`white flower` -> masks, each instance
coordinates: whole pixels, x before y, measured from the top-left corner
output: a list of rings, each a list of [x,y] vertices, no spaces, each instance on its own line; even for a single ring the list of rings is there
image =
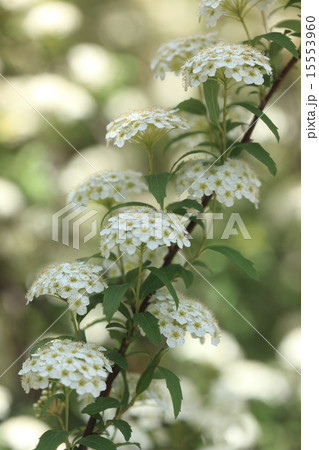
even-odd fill
[[[68,303],[70,309],[80,315],[86,314],[87,308],[89,301],[88,294],[98,293],[103,291],[108,286],[99,274],[103,269],[103,267],[84,263],[86,262],[75,262],[73,263],[64,263],[51,266],[43,270],[37,279],[33,283],[26,295],[27,303],[31,302],[34,298],[43,295],[49,295],[60,298]]]
[[[143,243],[143,247],[152,250],[162,246],[169,246],[176,243],[180,248],[191,246],[186,230],[175,215],[169,214],[146,207],[132,207],[130,208],[117,210],[115,214],[109,218],[105,228],[100,232],[101,237],[100,246],[101,254],[106,258],[108,258],[112,249],[118,246],[120,251],[133,255],[136,253]]]
[[[223,15],[224,15],[224,11],[222,6],[223,0],[201,0],[199,7],[199,9],[198,16],[200,20],[203,17],[205,17],[207,27],[214,27],[217,23],[218,19]]]
[[[159,319],[159,325],[161,333],[165,336],[169,347],[183,346],[185,339],[185,334],[189,331],[193,338],[199,338],[202,343],[206,334],[211,335],[211,344],[218,345],[220,338],[220,330],[217,321],[209,310],[203,305],[199,301],[190,299],[181,294],[178,295],[179,299],[179,306],[177,310],[174,300],[168,292],[166,288],[162,288],[153,295],[148,310],[150,312]]]
[[[155,77],[165,80],[166,72],[173,72],[177,75],[180,73],[181,67],[186,61],[189,58],[193,56],[203,49],[210,46],[216,42],[215,33],[210,33],[206,34],[198,34],[186,37],[178,38],[160,46],[155,56],[151,62],[151,68],[154,72]]]
[[[158,107],[149,109],[132,111],[122,115],[108,124],[106,136],[107,143],[113,142],[117,147],[123,147],[125,141],[138,142],[144,141],[153,142],[157,140],[169,131],[176,128],[187,129],[188,125],[186,121],[177,114],[175,110],[170,110],[168,111]]]
[[[269,58],[265,56],[262,52],[250,46],[242,44],[233,44],[219,43],[201,51],[186,62],[182,67],[183,78],[185,90],[189,87],[195,87],[205,82],[209,78],[217,76],[221,70],[227,78],[231,78],[238,82],[242,81],[247,84],[254,84],[258,85],[263,84],[263,76],[261,71],[266,71],[267,74],[271,74],[272,70],[268,62]]]
[[[98,397],[101,391],[105,389],[106,385],[105,381],[108,374],[113,371],[109,360],[104,355],[105,348],[92,344],[65,339],[63,340],[53,340],[41,347],[24,362],[22,368],[19,373],[22,377],[21,382],[24,389],[28,394],[30,389],[43,389],[49,387],[52,380],[56,381],[60,384],[75,390],[79,394],[90,394],[94,397]]]
[[[68,198],[68,202],[74,202],[80,205],[87,206],[90,200],[102,202],[106,200],[111,200],[116,202],[120,202],[131,195],[140,193],[147,190],[147,186],[141,173],[128,170],[119,172],[115,171],[100,172],[92,175],[81,183],[76,189],[69,194]]]
[[[202,198],[204,194],[208,196],[215,193],[218,201],[228,207],[233,206],[235,199],[245,198],[252,202],[257,208],[259,201],[259,190],[261,183],[249,165],[244,161],[237,159],[229,159],[222,165],[218,166],[214,164],[212,160],[189,160],[179,167],[175,177],[175,184],[178,194],[181,195],[187,191],[191,197],[197,199]]]

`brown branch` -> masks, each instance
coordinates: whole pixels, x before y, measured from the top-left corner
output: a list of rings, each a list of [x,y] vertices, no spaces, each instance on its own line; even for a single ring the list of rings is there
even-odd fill
[[[261,102],[259,106],[259,110],[262,111],[280,86],[283,80],[299,59],[293,57],[282,70],[278,75],[276,80],[267,94]],[[113,383],[120,371],[120,367],[116,364],[113,368],[113,372],[109,374],[106,383],[107,386],[105,391],[101,392],[100,397],[109,397]],[[165,267],[171,264],[179,249],[178,245],[176,244],[169,247],[163,262],[162,267]],[[259,119],[259,116],[254,116],[247,131],[246,132],[241,141],[243,143],[251,141],[251,136]],[[93,417],[90,417],[83,435],[83,437],[93,434],[96,421]],[[127,350],[130,341],[124,337],[119,350],[119,352],[123,357]],[[145,298],[142,303],[140,310],[142,312],[147,309],[152,294],[148,294]],[[196,226],[196,222],[190,221],[186,229],[189,234],[191,234]],[[212,197],[213,196],[203,196],[202,205],[204,209],[208,204]],[[88,448],[84,445],[80,445],[78,450],[85,450]]]

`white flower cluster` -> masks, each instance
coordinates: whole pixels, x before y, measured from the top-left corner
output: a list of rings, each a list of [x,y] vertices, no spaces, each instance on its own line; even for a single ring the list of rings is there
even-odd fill
[[[19,373],[22,377],[22,387],[27,393],[32,389],[43,389],[47,388],[52,380],[56,381],[62,385],[73,389],[80,395],[88,393],[96,397],[107,387],[105,381],[108,374],[113,371],[109,361],[102,352],[105,351],[105,347],[98,347],[93,344],[73,341],[69,339],[63,340],[53,340],[41,347],[24,362],[22,368]]]
[[[182,346],[185,341],[185,335],[188,331],[193,338],[199,338],[203,344],[205,340],[205,335],[208,334],[211,336],[211,344],[218,345],[220,338],[220,330],[217,321],[209,310],[198,301],[184,297],[179,293],[179,306],[177,310],[175,303],[172,297],[168,292],[166,288],[162,288],[153,295],[148,310],[152,314],[159,319],[159,325],[161,333],[166,337],[168,347]]]
[[[215,33],[210,33],[206,34],[198,34],[173,40],[160,46],[155,56],[151,62],[151,68],[154,72],[155,77],[165,80],[166,72],[173,72],[177,75],[180,73],[181,67],[189,58],[197,54],[199,51],[216,43]]]
[[[187,129],[188,125],[186,121],[177,114],[175,110],[168,110],[159,107],[142,110],[138,110],[129,112],[120,116],[116,119],[108,124],[106,136],[107,143],[113,141],[115,146],[122,147],[126,141],[140,142],[143,141],[152,141],[156,140],[168,131],[177,128]]]
[[[245,198],[252,202],[257,208],[259,201],[259,190],[261,183],[249,165],[244,161],[237,159],[229,159],[222,165],[218,166],[209,160],[189,160],[180,167],[176,174],[176,186],[177,192],[181,195],[187,191],[191,197],[199,199],[206,195],[208,196],[216,193],[216,200],[228,207],[233,206],[235,199]]]
[[[266,10],[275,3],[279,2],[277,1],[279,0],[256,0],[254,1],[259,10],[264,11]]]
[[[250,46],[242,44],[233,44],[219,43],[211,47],[205,49],[201,51],[196,55],[188,60],[182,67],[183,79],[185,90],[189,87],[194,87],[198,86],[209,78],[218,75],[218,70],[222,70],[225,77],[231,78],[238,82],[242,81],[246,84],[252,84],[261,85],[264,81],[261,70],[265,70],[267,74],[271,74],[272,70],[268,62],[269,58],[265,56],[262,52]]]
[[[80,315],[86,314],[89,301],[89,295],[101,292],[108,286],[101,278],[99,274],[103,269],[101,266],[97,266],[83,262],[74,262],[72,263],[64,263],[51,266],[43,270],[39,276],[33,283],[26,295],[27,303],[31,302],[34,298],[43,295],[48,295],[56,297],[67,302],[70,310],[75,312]]]
[[[68,202],[74,202],[80,205],[87,206],[90,200],[96,201],[113,200],[116,202],[121,202],[131,194],[138,194],[144,191],[147,191],[147,186],[141,173],[128,170],[126,171],[110,171],[98,173],[92,175],[81,183],[76,189],[69,194],[68,198]]]
[[[112,249],[118,245],[121,252],[125,252],[131,255],[135,254],[138,248],[143,244],[146,249],[154,250],[162,246],[169,246],[173,244],[177,244],[181,248],[190,246],[187,231],[174,214],[169,214],[146,207],[130,207],[130,208],[118,210],[113,216],[109,218],[106,226],[100,233],[101,237],[100,246],[101,254],[106,258],[108,258]]]
[[[130,271],[139,266],[139,255],[136,253],[130,255],[126,253],[121,256],[121,260],[118,265],[113,263],[110,267],[109,261],[105,260],[104,266],[107,270],[107,276],[112,278],[113,277],[117,277],[121,275],[121,272],[119,266],[123,268],[125,273]],[[160,247],[155,250],[152,250],[148,248],[145,249],[143,255],[143,263],[149,260],[152,267],[160,267],[167,252],[167,247]],[[144,275],[146,278],[147,274]]]
[[[223,2],[225,0],[201,0],[199,7],[198,16],[200,20],[203,17],[205,17],[207,27],[211,27],[209,28],[215,27],[219,18],[224,15]]]

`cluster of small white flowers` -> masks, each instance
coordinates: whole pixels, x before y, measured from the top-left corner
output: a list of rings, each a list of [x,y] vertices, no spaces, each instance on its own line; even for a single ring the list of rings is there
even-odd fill
[[[206,21],[206,25],[210,28],[215,27],[219,18],[224,15],[223,2],[223,0],[201,0],[199,7],[198,16],[201,21],[201,17],[205,17]]]
[[[112,372],[112,368],[109,361],[102,352],[105,351],[105,347],[99,347],[93,344],[73,341],[69,339],[63,340],[53,340],[41,347],[24,362],[22,368],[19,373],[22,377],[21,381],[23,389],[28,393],[32,389],[43,389],[47,388],[52,380],[56,381],[62,385],[73,389],[80,395],[88,393],[96,397],[106,388],[105,380],[108,373]]]
[[[173,72],[177,75],[180,73],[181,67],[186,61],[186,60],[195,55],[201,50],[212,45],[216,42],[215,33],[210,33],[206,34],[198,34],[173,40],[160,46],[155,56],[151,62],[151,68],[154,72],[155,77],[165,80],[166,72]]]
[[[188,125],[186,121],[177,114],[175,110],[168,110],[159,107],[142,110],[132,111],[122,115],[107,125],[106,139],[109,144],[112,140],[117,147],[122,147],[126,141],[140,142],[144,140],[155,140],[168,131],[177,128],[187,129]]]
[[[103,267],[84,263],[86,262],[74,262],[72,263],[64,263],[51,266],[43,270],[39,276],[33,283],[26,295],[27,303],[31,302],[34,298],[43,295],[48,295],[56,297],[67,302],[70,310],[75,312],[80,315],[86,314],[89,301],[89,295],[101,292],[108,286],[101,278],[99,274],[103,269]]]
[[[252,202],[257,208],[259,201],[259,190],[261,183],[249,165],[244,161],[237,159],[229,159],[222,165],[218,166],[213,164],[213,161],[207,160],[189,160],[180,167],[177,172],[175,185],[178,193],[181,195],[187,191],[192,198],[200,199],[205,195],[209,196],[215,193],[217,201],[229,207],[233,206],[235,199],[245,198]]]
[[[266,10],[275,3],[279,2],[277,1],[279,0],[255,0],[255,3],[259,10],[264,11]]]
[[[173,244],[177,244],[181,248],[190,246],[187,231],[176,216],[172,214],[168,214],[161,211],[157,211],[147,207],[132,207],[125,209],[119,210],[110,218],[105,228],[100,233],[101,237],[100,246],[101,254],[106,258],[108,258],[112,249],[118,245],[121,252],[125,252],[131,255],[135,254],[138,248],[142,245],[150,250],[154,250],[162,246],[169,246]]]
[[[138,194],[144,191],[147,191],[147,186],[141,173],[128,170],[126,171],[110,171],[94,174],[85,180],[73,191],[68,196],[68,202],[74,202],[80,205],[87,206],[90,200],[97,201],[112,200],[119,203],[132,194]]]
[[[183,79],[185,90],[189,87],[194,87],[198,86],[209,78],[215,76],[218,70],[223,70],[223,74],[228,78],[233,78],[237,83],[242,81],[246,84],[252,84],[261,85],[264,81],[261,70],[265,70],[267,74],[271,74],[272,70],[268,62],[269,58],[265,56],[262,52],[250,46],[242,44],[233,44],[219,43],[203,50],[188,60],[182,67]]]
[[[121,256],[121,261],[117,264],[112,264],[110,267],[110,262],[107,260],[105,260],[104,266],[107,270],[107,276],[112,278],[113,277],[117,277],[121,275],[121,271],[119,266],[123,268],[124,272],[126,273],[130,271],[139,266],[139,256],[137,253],[130,255],[126,253]],[[149,260],[152,267],[160,267],[167,252],[167,247],[161,247],[154,250],[147,248],[145,249],[143,255],[143,263]],[[145,278],[147,275],[145,272]]]
[[[148,310],[150,312],[159,319],[159,325],[161,333],[166,337],[168,347],[182,346],[185,341],[185,335],[188,331],[193,338],[199,338],[202,343],[205,341],[205,335],[208,334],[211,336],[211,344],[218,345],[220,338],[220,330],[216,320],[210,311],[198,301],[187,298],[181,294],[179,296],[179,303],[178,310],[172,297],[164,287],[153,294]]]

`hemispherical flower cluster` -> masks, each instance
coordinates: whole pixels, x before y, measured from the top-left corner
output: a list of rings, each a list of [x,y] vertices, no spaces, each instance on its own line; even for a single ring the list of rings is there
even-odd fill
[[[110,171],[94,174],[85,180],[73,191],[68,195],[68,202],[74,202],[80,205],[87,206],[90,200],[99,202],[107,200],[111,200],[116,202],[120,202],[127,198],[129,195],[138,194],[144,191],[147,191],[147,186],[141,173],[128,170],[119,172],[115,171]]]
[[[83,262],[74,262],[72,263],[64,263],[51,266],[43,270],[39,276],[33,283],[26,295],[27,303],[31,302],[34,298],[43,295],[48,295],[56,297],[67,302],[70,310],[75,312],[80,315],[86,314],[89,301],[89,295],[101,292],[108,286],[101,278],[99,274],[103,269],[101,266],[97,266]]]
[[[183,78],[185,90],[189,87],[195,87],[205,82],[208,78],[213,77],[218,75],[218,71],[222,70],[223,75],[238,82],[242,81],[246,84],[253,84],[260,85],[264,82],[262,70],[266,71],[267,74],[271,74],[272,70],[268,62],[269,58],[265,56],[262,52],[250,46],[242,44],[231,44],[219,43],[211,47],[205,49],[201,51],[196,55],[188,60],[182,67]]]
[[[113,216],[109,218],[106,226],[100,233],[101,237],[100,246],[101,253],[105,258],[109,257],[111,251],[114,247],[119,246],[120,251],[125,252],[131,255],[135,254],[138,248],[142,246],[151,250],[155,249],[162,246],[169,246],[176,243],[180,248],[191,246],[186,230],[175,215],[169,214],[146,207],[133,207],[125,209],[120,209]]]
[[[19,373],[22,377],[22,387],[27,393],[32,389],[43,389],[47,388],[52,380],[56,381],[62,385],[73,389],[80,395],[88,393],[96,397],[106,388],[105,380],[108,373],[112,372],[112,368],[109,361],[102,352],[106,350],[104,347],[98,347],[93,344],[73,341],[69,339],[63,340],[53,340],[41,347],[24,362],[22,368]]]
[[[220,330],[216,320],[210,311],[198,301],[179,295],[179,303],[178,310],[172,297],[164,287],[158,291],[152,296],[148,311],[158,318],[161,333],[165,336],[169,347],[183,346],[185,339],[185,335],[187,331],[195,338],[199,338],[203,344],[205,340],[205,335],[208,334],[211,336],[211,344],[218,345],[220,338]]]
[[[162,45],[158,48],[156,55],[151,62],[151,68],[154,72],[155,77],[165,80],[166,72],[173,72],[177,75],[180,73],[181,67],[186,61],[186,60],[195,55],[201,50],[212,45],[216,42],[215,33],[209,33],[207,34],[198,34],[182,38],[178,38]]]
[[[259,190],[261,183],[249,165],[244,161],[237,159],[229,159],[222,165],[218,166],[214,164],[213,160],[189,160],[179,168],[176,174],[176,186],[177,192],[181,195],[187,191],[191,197],[199,199],[206,195],[208,196],[216,193],[216,200],[228,207],[233,206],[235,199],[245,198],[252,202],[257,208],[259,201]]]
[[[114,142],[114,146],[123,147],[125,141],[131,141],[140,143],[144,141],[153,143],[170,130],[177,128],[187,129],[188,125],[186,121],[177,114],[175,110],[167,110],[159,107],[149,109],[132,111],[122,115],[108,124],[106,136],[107,143]]]

